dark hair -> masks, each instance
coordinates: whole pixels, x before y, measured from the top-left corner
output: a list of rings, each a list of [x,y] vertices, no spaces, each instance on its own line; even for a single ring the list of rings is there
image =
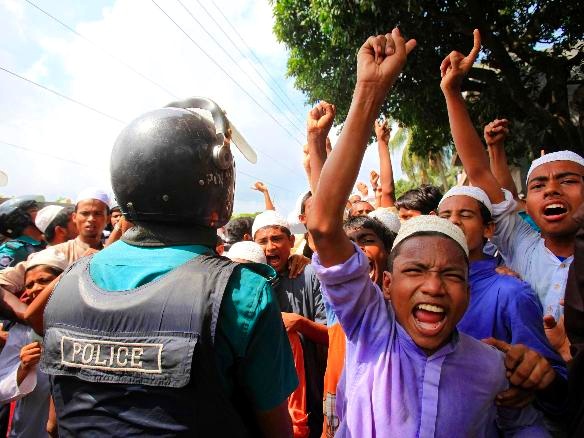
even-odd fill
[[[420,231],[422,232],[417,232],[407,237],[403,240],[398,243],[391,251],[388,257],[387,266],[388,271],[392,271],[395,258],[399,255],[402,246],[404,242],[408,241],[411,237],[422,236],[439,237],[448,239],[449,237],[441,233],[433,231]],[[459,248],[463,255],[465,260],[468,268],[469,260],[467,255],[463,248],[457,243],[457,247]]]
[[[355,216],[347,219],[343,225],[343,229],[347,232],[363,228],[369,229],[375,233],[382,242],[387,252],[390,253],[396,234],[390,230],[380,221],[378,219],[367,216]]]
[[[437,187],[430,185],[421,185],[420,187],[407,191],[396,201],[395,205],[398,209],[402,208],[420,211],[422,215],[426,215],[436,210],[443,195]]]
[[[301,201],[300,210],[300,214],[305,214],[306,203],[312,196],[311,190],[310,192],[309,190],[303,197]]]
[[[224,229],[225,242],[230,245],[244,240],[244,235],[248,233],[251,237],[252,231],[252,226],[254,218],[248,216],[244,216],[232,220],[228,222]]]
[[[44,233],[46,240],[50,242],[54,239],[55,235],[55,230],[57,226],[61,227],[66,228],[69,221],[74,210],[74,207],[70,206],[68,207],[64,207],[55,217],[50,223]]]
[[[58,275],[62,274],[63,270],[51,265],[42,264],[38,265],[34,265],[26,269],[25,273],[32,269],[42,266],[45,271],[47,271],[55,276],[60,276]]]
[[[494,221],[493,220],[491,212],[488,209],[483,203],[477,200],[479,207],[481,217],[483,221],[483,225],[487,225]]]

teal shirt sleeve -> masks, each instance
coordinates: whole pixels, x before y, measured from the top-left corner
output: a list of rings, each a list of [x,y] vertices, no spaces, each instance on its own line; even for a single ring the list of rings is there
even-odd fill
[[[269,410],[281,404],[293,391],[299,385],[288,338],[283,325],[280,311],[271,286],[264,277],[244,267],[240,267],[235,270],[226,289],[220,311],[215,345],[221,367],[233,367],[233,372],[256,410]],[[222,375],[230,375],[229,370],[223,370]]]

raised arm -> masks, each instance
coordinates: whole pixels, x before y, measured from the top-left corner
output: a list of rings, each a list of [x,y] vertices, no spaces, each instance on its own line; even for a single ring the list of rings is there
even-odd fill
[[[332,126],[336,112],[335,106],[324,101],[320,101],[314,108],[309,111],[307,118],[307,134],[309,161],[309,170],[310,168],[309,181],[311,191],[314,195],[316,191],[322,168],[327,158],[327,146],[331,144],[328,138],[328,134]]]
[[[388,143],[391,132],[391,128],[389,124],[388,120],[383,121],[375,120],[375,133],[377,138],[379,158],[380,162],[381,196],[380,207],[393,207],[395,203],[395,190],[392,167]]]
[[[397,28],[389,34],[370,37],[359,50],[357,62],[357,80],[352,101],[345,124],[336,146],[324,165],[311,206],[311,213],[308,218],[308,228],[311,233],[322,265],[328,267],[342,263],[351,257],[354,252],[354,247],[343,231],[342,224],[344,207],[357,177],[369,137],[371,126],[389,90],[399,75],[406,61],[407,55],[415,46],[415,40],[405,41]]]
[[[446,100],[451,131],[455,146],[467,174],[472,185],[482,188],[487,193],[492,203],[498,203],[504,201],[504,196],[501,190],[501,186],[491,171],[489,162],[478,134],[475,129],[468,113],[464,99],[461,92],[461,86],[464,78],[472,67],[480,50],[481,43],[479,31],[475,29],[473,33],[474,37],[474,46],[467,57],[453,50],[443,61],[440,67],[442,80],[440,85]]]
[[[275,208],[270,196],[269,191],[266,185],[262,182],[258,181],[252,187],[252,189],[256,190],[262,193],[263,193],[264,197],[265,206],[265,210],[275,210]]]
[[[491,171],[501,186],[512,193],[514,198],[518,200],[518,193],[510,171],[504,146],[504,144],[509,132],[508,125],[508,120],[504,119],[497,119],[485,125],[483,134],[488,149]]]

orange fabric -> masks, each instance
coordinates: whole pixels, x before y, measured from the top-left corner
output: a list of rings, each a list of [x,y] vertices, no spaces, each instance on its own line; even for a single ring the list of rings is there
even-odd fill
[[[337,322],[328,328],[329,342],[326,373],[324,377],[323,406],[324,419],[323,426],[322,438],[333,438],[339,426],[338,418],[336,412],[336,396],[337,386],[344,368],[346,344],[346,337],[340,324]]]
[[[290,416],[292,420],[293,430],[295,438],[307,438],[309,434],[308,420],[308,416],[306,412],[306,385],[303,350],[301,342],[298,333],[294,332],[287,332],[292,351],[293,357],[299,383],[297,389],[288,397],[288,408]]]

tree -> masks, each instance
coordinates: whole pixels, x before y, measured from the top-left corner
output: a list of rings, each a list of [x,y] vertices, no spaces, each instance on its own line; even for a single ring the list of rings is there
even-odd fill
[[[577,151],[584,150],[584,75],[581,65],[584,59],[583,21],[580,3],[572,0],[412,0],[393,2],[378,0],[271,0],[275,18],[274,33],[289,49],[288,74],[294,77],[296,86],[306,94],[310,103],[322,99],[335,103],[340,121],[346,117],[355,80],[355,58],[358,48],[369,35],[385,33],[398,24],[403,34],[417,39],[419,45],[408,59],[408,64],[382,110],[412,130],[411,152],[423,156],[441,151],[451,143],[444,100],[439,88],[439,64],[452,49],[467,53],[472,45],[472,30],[477,27],[481,32],[484,47],[478,64],[472,69],[464,85],[468,102],[478,129],[496,117],[511,120],[512,138],[509,143],[509,157],[538,156],[541,148],[551,150],[568,148]],[[574,96],[570,107],[570,94]]]
[[[396,187],[396,199],[401,188],[409,187],[399,193],[401,193],[422,184],[430,184],[441,187],[443,191],[446,191],[456,183],[456,169],[452,168],[447,170],[451,157],[445,150],[431,151],[424,155],[411,151],[413,135],[412,130],[399,125],[396,132],[389,142],[388,145],[391,151],[402,150],[402,155],[401,168],[408,178],[407,184],[403,180],[400,188]]]

